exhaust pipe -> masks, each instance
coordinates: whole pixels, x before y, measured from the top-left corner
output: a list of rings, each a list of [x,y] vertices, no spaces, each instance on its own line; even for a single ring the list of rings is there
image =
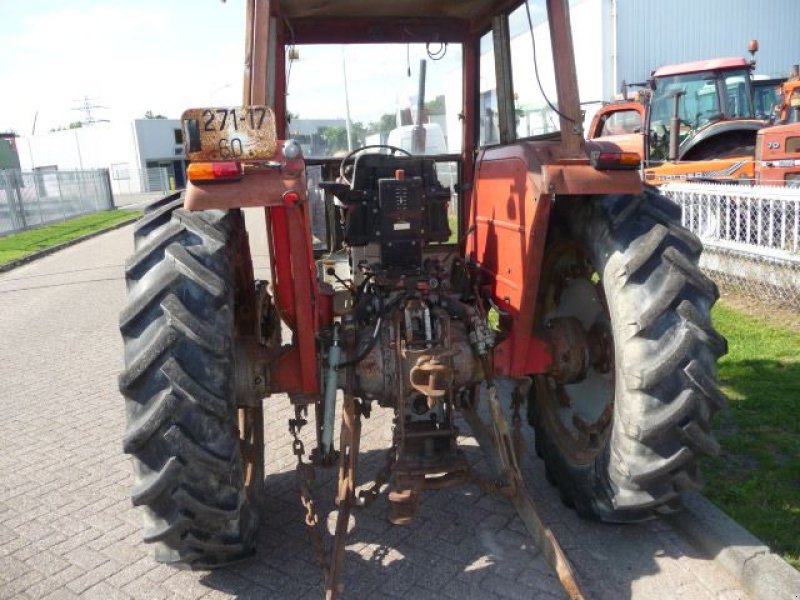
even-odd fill
[[[680,125],[681,121],[679,117],[679,105],[680,97],[686,93],[683,91],[676,91],[673,96],[673,107],[672,116],[670,122],[669,152],[668,157],[669,161],[673,162],[677,160],[678,156]]]

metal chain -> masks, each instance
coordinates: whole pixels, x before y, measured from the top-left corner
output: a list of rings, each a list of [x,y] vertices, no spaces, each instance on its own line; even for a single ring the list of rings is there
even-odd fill
[[[396,459],[398,444],[398,435],[396,425],[393,426],[392,444],[385,457],[385,464],[378,472],[375,477],[373,484],[366,489],[359,490],[357,494],[363,508],[368,506],[378,497],[383,486],[390,478]]]
[[[314,466],[302,460],[305,453],[303,441],[299,438],[300,429],[308,423],[306,417],[308,410],[308,405],[295,405],[295,417],[289,420],[289,430],[293,437],[292,450],[297,459],[297,471],[301,502],[305,512],[304,520],[311,539],[315,557],[323,573],[323,580],[327,579],[329,569],[325,554],[320,521],[311,489],[315,475]]]

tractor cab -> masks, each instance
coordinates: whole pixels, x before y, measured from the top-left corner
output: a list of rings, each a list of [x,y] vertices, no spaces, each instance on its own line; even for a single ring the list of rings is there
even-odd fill
[[[726,151],[742,151],[746,145],[752,149],[755,132],[766,123],[756,119],[753,102],[753,93],[750,72],[752,68],[751,63],[742,58],[724,58],[663,67],[654,71],[651,81],[652,92],[650,99],[647,127],[649,133],[648,158],[651,162],[670,159],[670,139],[672,127],[677,127],[677,155],[671,159],[687,160],[723,156]],[[709,140],[718,136],[726,138],[725,149],[720,151],[719,138],[711,145]]]

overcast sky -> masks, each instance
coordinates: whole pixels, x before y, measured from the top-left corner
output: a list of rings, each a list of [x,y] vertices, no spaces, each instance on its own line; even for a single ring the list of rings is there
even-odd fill
[[[21,135],[30,135],[37,111],[37,134],[85,118],[83,113],[75,110],[87,95],[92,103],[108,107],[94,110],[94,118],[124,121],[142,117],[148,109],[175,119],[188,107],[237,105],[241,103],[244,42],[244,0],[85,0],[0,0],[0,20],[3,36],[0,46],[0,81],[4,82],[0,111],[0,131],[14,130]],[[411,49],[412,78],[406,77],[406,47],[395,45],[367,52],[347,48],[349,95],[353,120],[368,121],[395,110],[397,99],[415,88],[419,58],[423,56],[424,48]],[[320,48],[301,48],[300,60],[292,66],[288,105],[303,118],[344,118],[344,93],[342,83],[341,48],[336,52]],[[453,50],[436,66],[429,60],[428,100],[444,90],[445,78],[434,74],[444,73],[460,62],[458,52]],[[380,87],[366,82],[377,73],[382,75]]]
[[[38,110],[37,133],[84,118],[81,113],[72,109],[80,104],[85,95],[109,109],[96,111],[96,117],[114,120],[127,120],[144,115],[148,109],[175,118],[187,107],[208,104],[237,104],[241,100],[244,26],[244,0],[230,0],[225,4],[217,0],[24,0],[0,0],[0,22],[3,26],[0,47],[0,79],[3,89],[0,105],[0,131],[14,129],[20,134],[30,134],[35,114]]]

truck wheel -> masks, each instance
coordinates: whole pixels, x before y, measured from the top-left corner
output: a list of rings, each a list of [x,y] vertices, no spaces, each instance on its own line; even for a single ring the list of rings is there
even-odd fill
[[[726,341],[712,329],[709,312],[718,295],[717,286],[700,271],[697,263],[702,247],[698,239],[680,225],[680,208],[649,187],[642,195],[567,199],[557,202],[543,265],[537,309],[537,326],[554,348],[554,361],[549,374],[536,377],[528,414],[550,479],[558,486],[561,498],[583,516],[609,522],[637,521],[678,509],[680,491],[700,487],[697,457],[716,454],[720,448],[710,433],[710,416],[727,402],[715,384],[715,360],[726,352]]]
[[[133,456],[134,476],[132,504],[143,507],[146,542],[155,544],[155,559],[192,568],[210,568],[240,560],[252,554],[258,522],[252,492],[260,488],[255,481],[246,486],[246,473],[253,471],[252,448],[245,452],[237,427],[247,430],[247,423],[239,425],[234,392],[234,360],[236,299],[243,295],[237,288],[242,264],[249,267],[249,254],[242,261],[242,234],[246,236],[240,210],[192,212],[181,209],[183,199],[178,194],[150,205],[134,228],[135,252],[126,263],[127,302],[120,315],[120,328],[124,339],[125,365],[118,382],[126,401],[127,425],[123,443],[124,451]]]

